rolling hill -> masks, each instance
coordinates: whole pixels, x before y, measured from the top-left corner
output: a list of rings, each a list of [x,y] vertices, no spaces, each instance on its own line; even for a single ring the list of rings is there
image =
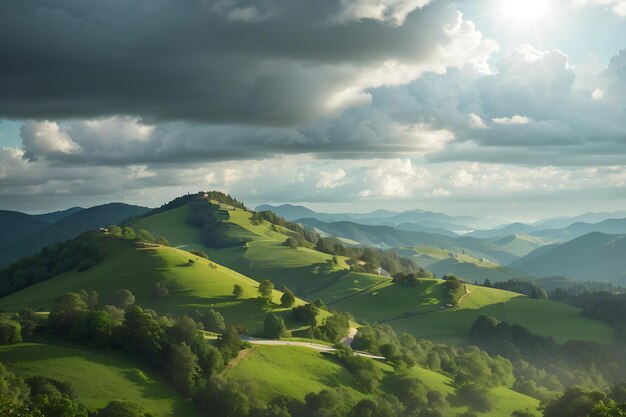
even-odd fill
[[[161,314],[190,312],[211,309],[218,311],[225,317],[227,324],[241,325],[253,332],[260,331],[266,313],[257,297],[258,282],[214,262],[193,255],[183,250],[164,246],[138,246],[132,242],[103,235],[93,237],[105,258],[93,267],[83,272],[73,270],[36,284],[0,299],[0,309],[7,311],[17,311],[25,307],[47,311],[51,309],[56,298],[66,292],[84,289],[98,292],[101,304],[111,304],[115,293],[121,289],[129,289],[135,296],[137,305],[153,309]],[[155,282],[165,283],[171,293],[162,299],[153,297],[152,293]],[[284,315],[288,325],[293,329],[301,327],[291,321],[287,309],[275,308],[274,312]],[[244,288],[244,296],[237,300],[231,295],[235,283]],[[281,292],[275,290],[273,298],[275,303],[279,304]],[[191,258],[195,263],[189,264]]]
[[[490,314],[499,319],[526,326],[540,334],[554,331],[555,337],[562,341],[582,337],[576,328],[589,328],[588,337],[607,342],[611,337],[611,329],[603,323],[585,318],[579,309],[546,300],[532,300],[514,293],[479,287],[475,294],[469,294],[458,309],[444,309],[443,281],[431,280],[430,284],[412,288],[392,283],[390,277],[350,272],[344,258],[335,266],[329,266],[330,255],[306,248],[290,249],[282,244],[289,231],[273,227],[270,223],[254,224],[251,220],[252,214],[244,210],[224,208],[224,221],[229,224],[228,233],[246,238],[247,244],[219,249],[202,246],[199,231],[185,223],[190,208],[186,205],[135,220],[132,224],[134,228],[144,228],[155,234],[167,236],[171,244],[186,248],[199,248],[207,252],[212,260],[240,273],[258,280],[268,278],[278,285],[286,285],[305,298],[312,300],[320,297],[330,308],[352,313],[356,318],[371,321],[386,321],[400,332],[407,332],[422,337],[465,343],[469,334],[469,329],[475,318],[482,314]],[[507,315],[508,307],[518,305],[534,309],[527,320],[524,315]],[[383,229],[395,236],[396,229],[377,226],[356,225],[354,230]],[[421,323],[432,318],[437,323],[436,328]],[[514,246],[517,240],[505,240],[499,244]],[[473,238],[458,238],[464,240],[483,242]],[[457,253],[462,254],[463,249],[459,247]],[[435,234],[435,238],[448,239]]]
[[[435,247],[421,246],[398,249],[397,253],[401,256],[407,257],[412,259],[419,265],[432,272],[437,276],[441,277],[445,275],[454,275],[468,281],[478,281],[481,283],[488,278],[491,282],[499,281],[505,281],[511,279],[523,279],[528,278],[526,274],[500,265],[489,261],[483,258],[478,258],[462,253],[455,253],[445,249]]]
[[[243,352],[236,365],[228,369],[224,374],[225,378],[256,393],[261,399],[269,401],[283,394],[302,401],[307,393],[330,389],[345,388],[347,394],[356,399],[367,397],[374,397],[379,393],[365,394],[357,390],[353,378],[347,370],[326,354],[299,347],[277,346],[255,346],[251,349]],[[536,410],[539,404],[537,400],[503,387],[490,389],[490,395],[493,400],[493,409],[488,413],[478,413],[479,416],[509,417],[515,410]],[[453,398],[456,393],[453,381],[447,376],[419,367],[413,367],[405,371],[407,375],[418,378],[426,385],[427,389],[439,392]],[[457,403],[453,408],[453,412],[460,413],[468,411],[468,407]],[[378,366],[387,374],[394,372],[392,367],[380,362]],[[382,386],[382,393],[390,389]]]
[[[565,243],[542,248],[514,262],[510,266],[516,269],[538,276],[549,276],[556,275],[585,280],[598,281],[609,281],[619,285],[626,285],[626,240],[626,235],[612,235],[594,232],[575,239]]]
[[[113,224],[117,224],[129,218],[147,213],[150,209],[143,207],[130,205],[122,203],[111,203],[84,209],[71,209],[61,212],[57,212],[44,215],[29,215],[18,213],[21,220],[28,221],[30,226],[23,226],[24,230],[12,236],[0,234],[0,267],[24,257],[32,255],[47,246],[70,239],[84,232]],[[0,215],[0,233],[4,230],[13,230],[15,226],[8,227],[6,223],[16,223],[17,219],[3,221],[4,216]]]
[[[467,285],[467,294],[462,298],[459,306],[454,308],[446,308],[444,281],[422,279],[417,287],[393,283],[389,280],[379,279],[378,282],[361,282],[361,289],[339,299],[333,298],[335,291],[332,286],[314,295],[325,301],[330,308],[350,312],[359,320],[384,322],[388,324],[399,334],[406,332],[420,338],[465,344],[469,337],[469,330],[476,318],[481,315],[488,315],[511,324],[518,324],[539,335],[552,336],[559,342],[570,340],[591,340],[606,343],[612,340],[612,329],[607,324],[585,317],[580,309],[567,305],[547,300],[536,300],[516,293],[489,288]]]

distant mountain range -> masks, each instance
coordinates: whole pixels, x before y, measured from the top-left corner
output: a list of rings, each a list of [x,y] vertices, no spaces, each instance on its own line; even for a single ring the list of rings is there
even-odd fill
[[[566,243],[549,245],[539,249],[509,264],[513,268],[537,276],[565,276],[577,279],[595,281],[608,281],[622,286],[626,285],[626,235],[615,235],[593,232],[577,238]]]
[[[520,257],[525,255],[547,243],[539,238],[526,236],[509,236],[490,239],[480,239],[464,236],[448,236],[432,233],[402,230],[391,226],[382,226],[364,225],[359,223],[345,221],[328,223],[312,218],[296,219],[299,223],[322,234],[341,238],[362,246],[371,246],[383,248],[391,248],[421,246],[430,246],[437,247],[460,253],[464,251],[468,254],[477,258],[485,258],[503,265],[507,264]]]
[[[12,211],[0,211],[0,266],[6,265],[23,257],[34,254],[42,248],[74,237],[83,232],[112,224],[118,224],[128,218],[145,214],[151,210],[149,208],[121,203],[111,203],[85,209],[77,207],[51,213],[33,215]]]
[[[452,237],[460,235],[473,237],[482,239],[503,237],[513,235],[529,235],[553,242],[564,242],[594,232],[614,234],[626,233],[626,211],[594,213],[586,213],[578,216],[546,219],[530,224],[517,222],[509,223],[500,219],[475,217],[471,216],[451,216],[446,214],[419,210],[411,210],[400,213],[386,210],[378,210],[368,213],[320,213],[303,206],[285,204],[280,206],[264,205],[256,207],[257,211],[269,210],[291,221],[295,221],[303,218],[314,219],[329,223],[345,221],[368,225],[380,225],[391,226],[407,231],[430,233]]]
[[[396,212],[385,210],[378,210],[368,213],[319,213],[303,206],[286,204],[281,206],[261,205],[256,207],[255,211],[271,211],[288,220],[293,221],[302,218],[311,218],[327,222],[349,221],[371,225],[387,225],[414,224],[437,229],[442,229],[450,231],[467,231],[479,228],[490,228],[504,224],[505,220],[490,218],[482,218],[471,216],[451,216],[446,214],[415,209],[402,212]]]

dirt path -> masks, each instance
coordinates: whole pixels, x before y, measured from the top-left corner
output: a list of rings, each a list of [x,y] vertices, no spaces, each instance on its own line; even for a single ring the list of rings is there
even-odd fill
[[[465,290],[465,294],[459,299],[458,304],[458,305],[462,305],[461,304],[463,300],[467,295],[471,294],[471,292],[468,288],[467,285],[464,286]]]

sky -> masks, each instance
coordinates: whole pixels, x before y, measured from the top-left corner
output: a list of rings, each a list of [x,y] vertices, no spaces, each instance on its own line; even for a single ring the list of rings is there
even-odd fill
[[[422,209],[527,221],[544,217],[623,209],[626,205],[626,0],[476,0],[461,2],[442,0],[112,0],[106,2],[90,0],[24,0],[0,2],[0,209],[38,212],[117,201],[156,207],[181,194],[212,189],[226,191],[249,205],[291,203],[326,211],[350,211]]]

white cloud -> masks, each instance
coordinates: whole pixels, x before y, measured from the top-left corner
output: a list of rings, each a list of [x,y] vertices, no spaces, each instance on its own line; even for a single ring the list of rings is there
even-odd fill
[[[32,160],[36,159],[42,155],[62,153],[60,154],[70,154],[79,150],[80,146],[72,140],[72,138],[64,131],[59,126],[55,121],[28,121],[23,123],[20,130],[20,134],[25,152],[25,157]]]
[[[523,125],[527,124],[531,121],[528,117],[519,115],[515,115],[510,117],[502,117],[494,118],[493,117],[492,122],[499,125]]]
[[[488,127],[480,116],[474,113],[470,113],[468,116],[469,124],[470,128],[475,129],[487,129],[490,127]]]
[[[340,170],[329,172],[321,172],[319,181],[317,183],[316,187],[318,188],[333,189],[345,183],[344,179],[346,176],[346,172],[342,169],[338,169]]]
[[[344,23],[355,20],[370,19],[390,22],[397,25],[402,25],[409,13],[416,9],[422,8],[428,4],[431,0],[340,0],[340,9],[338,13],[330,18],[330,21],[336,23]]]
[[[445,189],[441,188],[437,188],[433,190],[432,191],[432,192],[428,194],[427,195],[427,196],[438,197],[449,197],[451,194],[451,192]]]

